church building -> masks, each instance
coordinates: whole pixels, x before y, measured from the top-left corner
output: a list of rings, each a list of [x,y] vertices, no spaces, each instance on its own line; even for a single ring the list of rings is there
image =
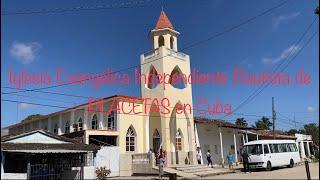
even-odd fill
[[[131,175],[131,166],[132,154],[147,153],[152,149],[156,154],[161,147],[166,153],[167,165],[185,164],[187,162],[191,164],[195,163],[195,156],[196,148],[194,130],[194,121],[192,111],[192,88],[190,84],[184,83],[180,86],[160,84],[157,84],[153,78],[145,78],[145,76],[141,76],[141,97],[132,97],[120,95],[111,96],[95,102],[80,105],[37,118],[29,120],[25,120],[17,124],[9,126],[9,135],[19,134],[37,129],[43,129],[57,134],[79,139],[82,143],[110,146],[117,146],[119,149],[119,162],[120,170],[119,175]],[[152,50],[140,56],[141,68],[141,75],[154,74],[190,74],[190,60],[188,55],[178,51],[178,37],[180,33],[176,30],[166,15],[162,10],[156,24],[149,34],[151,40]],[[170,106],[164,107],[152,102],[148,104],[141,100],[136,100],[144,98],[156,99],[160,100],[165,99],[170,102]],[[135,99],[135,110],[143,112],[143,109],[147,109],[148,114],[138,114],[133,112],[127,113],[132,104],[131,99]],[[184,104],[188,104],[189,111],[180,111]],[[96,109],[102,110],[98,106],[102,107],[104,111],[96,111]],[[121,106],[123,112],[116,109]],[[113,106],[116,101],[118,106]],[[155,111],[151,109],[159,109],[159,111]],[[160,113],[165,111],[171,113]]]

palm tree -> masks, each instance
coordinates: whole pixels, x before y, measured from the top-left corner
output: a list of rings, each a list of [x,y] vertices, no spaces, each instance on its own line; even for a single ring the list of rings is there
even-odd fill
[[[240,126],[247,127],[248,125],[248,124],[244,118],[238,118],[237,117],[236,122],[235,124]]]
[[[272,126],[272,124],[269,119],[269,118],[263,116],[261,119],[255,122],[255,126],[253,127],[267,130],[270,130],[270,126]]]

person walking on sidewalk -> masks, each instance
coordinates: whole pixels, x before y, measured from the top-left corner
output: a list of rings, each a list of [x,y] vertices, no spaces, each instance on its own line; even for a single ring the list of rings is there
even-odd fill
[[[242,154],[242,159],[244,170],[245,173],[250,172],[249,162],[249,158],[250,158],[245,149]]]
[[[201,160],[202,156],[200,151],[198,150],[197,154],[196,155],[197,161],[199,165],[201,164]]]
[[[163,170],[165,162],[163,153],[162,149],[160,149],[159,158],[159,179],[162,180],[162,176],[164,175],[164,171]]]
[[[226,158],[229,166],[229,170],[233,170],[234,157],[233,156],[230,151]]]

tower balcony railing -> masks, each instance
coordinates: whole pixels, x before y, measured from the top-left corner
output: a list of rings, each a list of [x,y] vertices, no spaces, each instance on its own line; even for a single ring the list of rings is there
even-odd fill
[[[158,48],[154,50],[148,52],[144,54],[143,55],[143,56],[145,60],[146,61],[150,60],[158,56],[159,55],[163,57],[170,56],[183,60],[185,60],[185,59],[187,55],[181,52],[177,52],[169,48],[165,47],[162,47]]]
[[[156,49],[151,51],[150,51],[144,54],[144,59],[149,59],[155,56],[159,55],[159,48]]]
[[[167,55],[170,56],[176,57],[176,58],[184,60],[187,55],[181,52],[177,52],[171,49],[167,48],[165,49],[168,51]]]

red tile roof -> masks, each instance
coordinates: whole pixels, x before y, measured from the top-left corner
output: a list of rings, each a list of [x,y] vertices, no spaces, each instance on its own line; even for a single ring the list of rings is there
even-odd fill
[[[241,129],[252,129],[259,130],[259,129],[251,127],[246,127],[237,125],[230,122],[228,122],[224,120],[218,119],[214,119],[202,117],[194,117],[194,122],[197,123],[203,123],[215,126],[222,127],[230,128]]]
[[[167,28],[174,29],[174,28],[172,24],[166,15],[164,11],[161,11],[161,12],[155,27],[154,29],[162,29]]]
[[[269,130],[249,130],[251,131],[247,131],[247,134],[250,134],[257,135],[261,137],[268,138],[272,139],[273,137],[273,132]],[[279,131],[275,131],[275,138],[278,139],[295,139],[297,138],[293,135],[291,135],[285,132]],[[240,133],[245,134],[246,132],[244,131],[240,131]]]

